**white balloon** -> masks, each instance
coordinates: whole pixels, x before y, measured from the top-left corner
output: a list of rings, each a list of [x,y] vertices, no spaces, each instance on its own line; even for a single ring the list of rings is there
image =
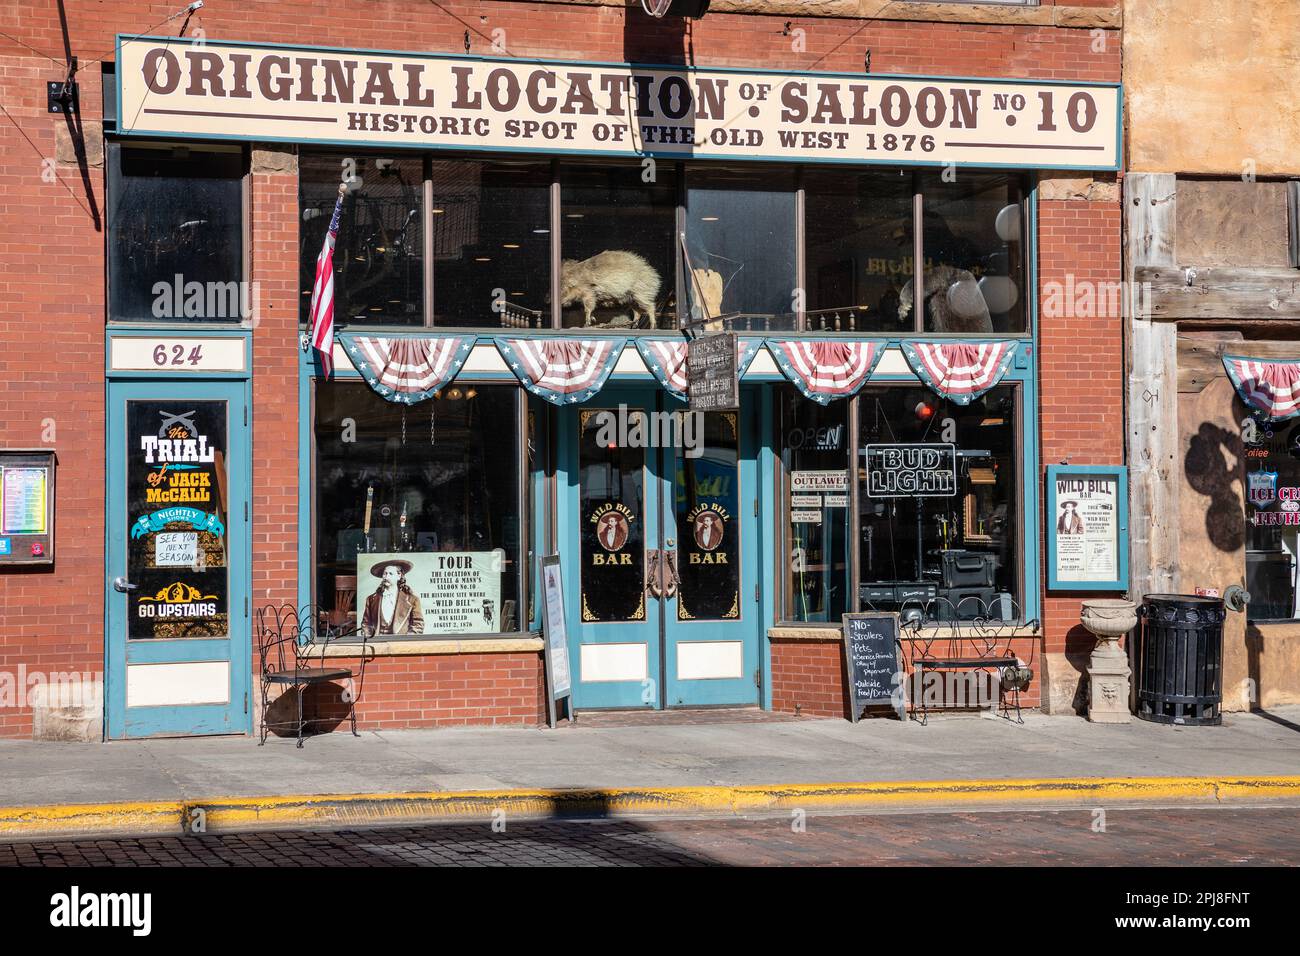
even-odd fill
[[[985,303],[982,298],[979,286],[974,282],[973,277],[968,276],[952,283],[946,293],[949,306],[955,314],[967,318],[982,316],[987,311]]]
[[[1009,311],[1017,304],[1019,297],[1019,291],[1015,282],[1010,277],[993,275],[986,275],[979,280],[979,290],[988,306],[989,311],[993,313],[1004,313]]]
[[[1000,210],[995,219],[995,231],[999,238],[1006,242],[1015,242],[1021,239],[1021,210],[1018,204],[1010,204]]]

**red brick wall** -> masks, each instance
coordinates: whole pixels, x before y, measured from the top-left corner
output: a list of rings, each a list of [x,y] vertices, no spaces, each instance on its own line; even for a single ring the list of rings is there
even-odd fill
[[[101,670],[103,657],[104,205],[102,166],[54,163],[59,118],[46,113],[44,81],[62,78],[65,37],[58,7],[39,0],[10,0],[0,47],[0,143],[0,249],[6,268],[0,279],[0,443],[15,448],[52,444],[59,454],[57,566],[46,572],[0,571],[0,670]],[[748,16],[713,13],[686,30],[682,22],[649,20],[636,9],[458,0],[435,6],[419,0],[370,2],[341,29],[338,9],[308,0],[249,0],[211,6],[189,20],[186,33],[200,29],[210,38],[462,53],[467,29],[474,54],[489,54],[493,29],[504,28],[504,50],[514,56],[680,62],[689,48],[696,64],[858,71],[869,47],[873,72],[1119,80],[1120,43],[1115,33],[1099,52],[1089,29]],[[260,285],[260,316],[254,335],[253,602],[294,598],[296,593],[297,479],[297,195],[292,175],[258,171],[252,181],[253,277]],[[1072,455],[1117,462],[1122,434],[1119,417],[1120,341],[1116,323],[1044,329],[1044,461]],[[378,726],[523,719],[541,713],[536,677],[515,675],[534,655],[476,656],[483,680],[534,681],[476,707],[470,685],[455,686],[449,657],[379,661],[374,706],[367,693],[364,718]],[[175,7],[132,0],[103,0],[94,4],[64,4],[68,44],[81,63],[81,120],[88,128],[99,122],[99,60],[112,56],[115,33],[176,34],[183,20],[162,21]],[[1041,213],[1044,272],[1082,266],[1118,277],[1118,210],[1045,203]],[[1105,408],[1092,423],[1077,420],[1077,369],[1057,388],[1050,381],[1076,353],[1082,332],[1098,365],[1086,368]],[[1048,600],[1049,647],[1077,613],[1077,601]],[[0,736],[29,736],[30,713],[0,708]],[[804,30],[802,51],[781,33],[786,22]],[[430,695],[446,694],[459,703],[429,710]],[[55,438],[45,442],[46,418],[54,419]]]
[[[846,702],[847,689],[842,639],[836,636],[826,640],[774,639],[772,643],[772,710],[807,716],[849,717]],[[1026,708],[1039,706],[1038,678],[1041,672],[1035,639],[1019,638],[1011,643],[1011,652],[1032,665],[1034,678],[1027,690],[1020,695],[1021,706]],[[931,655],[969,656],[972,652],[968,645],[950,647],[947,641],[939,640],[931,647]],[[903,665],[909,676],[913,673],[913,647],[905,645]]]
[[[1067,459],[1074,465],[1124,463],[1124,374],[1123,315],[1100,305],[1089,316],[1082,296],[1065,296],[1066,315],[1040,317],[1040,458],[1044,467]],[[1119,201],[1056,200],[1039,203],[1039,289],[1053,282],[1068,290],[1071,276],[1075,290],[1087,289],[1086,284],[1118,283],[1122,277],[1122,212]],[[1079,623],[1080,603],[1090,594],[1076,593],[1070,596],[1047,596],[1044,603],[1045,649],[1051,652],[1088,651],[1096,641]],[[1039,543],[1046,575],[1045,537]]]

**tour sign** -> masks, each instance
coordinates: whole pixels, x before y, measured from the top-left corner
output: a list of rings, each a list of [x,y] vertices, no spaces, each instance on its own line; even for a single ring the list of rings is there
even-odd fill
[[[951,497],[957,494],[955,445],[914,443],[910,444],[870,444],[866,446],[866,455],[869,498],[912,497]]]
[[[693,411],[705,412],[737,410],[739,406],[739,385],[736,335],[727,331],[697,337],[689,340],[687,360],[689,409]]]
[[[353,146],[465,149],[476,148],[634,156],[648,155],[743,160],[874,163],[941,166],[950,164],[1118,170],[1120,159],[1120,86],[1110,84],[1014,79],[965,79],[828,73],[796,73],[400,53],[119,35],[116,53],[120,134],[325,143]]]

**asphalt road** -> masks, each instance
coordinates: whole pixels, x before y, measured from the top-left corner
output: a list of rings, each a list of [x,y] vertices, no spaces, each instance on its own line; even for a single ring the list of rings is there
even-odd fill
[[[627,866],[1044,865],[1199,866],[1300,865],[1300,807],[1231,808],[1082,810],[858,815],[795,815],[764,818],[524,821],[498,820],[496,824],[440,824],[364,829],[230,833],[132,839],[93,839],[0,844],[0,866],[70,867],[83,866],[169,867],[310,866]]]

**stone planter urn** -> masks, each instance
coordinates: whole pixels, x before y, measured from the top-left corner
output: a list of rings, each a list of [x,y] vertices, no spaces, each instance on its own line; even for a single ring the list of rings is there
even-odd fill
[[[1099,639],[1091,655],[1088,671],[1090,680],[1088,719],[1093,722],[1106,723],[1127,723],[1131,721],[1129,706],[1130,670],[1126,653],[1119,647],[1119,640],[1137,626],[1136,604],[1128,599],[1108,598],[1085,600],[1082,605],[1081,618],[1082,625]]]

